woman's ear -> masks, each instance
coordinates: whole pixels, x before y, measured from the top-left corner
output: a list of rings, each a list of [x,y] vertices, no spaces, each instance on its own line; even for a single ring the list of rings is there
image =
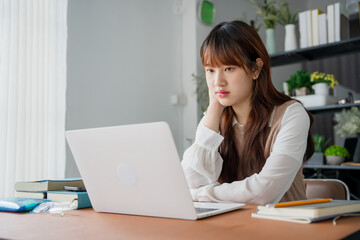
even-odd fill
[[[255,64],[253,71],[253,78],[254,80],[258,78],[261,71],[264,63],[263,62],[261,58],[257,58]]]

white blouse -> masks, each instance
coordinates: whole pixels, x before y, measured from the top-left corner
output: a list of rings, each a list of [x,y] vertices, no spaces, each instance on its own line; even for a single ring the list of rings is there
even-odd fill
[[[310,122],[308,114],[300,103],[297,102],[287,107],[281,122],[281,126],[274,143],[273,148],[264,166],[260,172],[249,177],[243,180],[220,184],[217,181],[221,173],[223,160],[218,151],[220,145],[224,138],[218,133],[204,126],[203,121],[206,116],[200,122],[197,129],[194,143],[185,151],[183,156],[182,165],[192,197],[194,201],[229,202],[238,202],[262,205],[269,203],[277,203],[289,189],[296,175],[302,164],[304,155],[307,145],[307,139]]]

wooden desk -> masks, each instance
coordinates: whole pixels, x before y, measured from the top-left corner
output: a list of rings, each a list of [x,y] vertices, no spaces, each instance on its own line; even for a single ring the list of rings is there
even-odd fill
[[[331,220],[310,224],[303,224],[252,218],[251,213],[255,211],[256,206],[247,205],[244,209],[221,215],[195,221],[147,217],[115,214],[99,213],[95,212],[91,209],[75,210],[65,212],[65,216],[56,215],[48,213],[36,214],[21,214],[0,212],[0,238],[21,239],[168,239],[245,239],[327,239],[340,239],[360,229],[360,217],[349,217],[341,218],[337,221],[337,225],[333,226]]]

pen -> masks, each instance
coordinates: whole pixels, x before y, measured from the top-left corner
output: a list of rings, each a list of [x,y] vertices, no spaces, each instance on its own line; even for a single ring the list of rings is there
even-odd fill
[[[297,201],[287,202],[272,204],[268,204],[265,206],[269,207],[273,207],[277,208],[282,207],[286,207],[302,205],[313,204],[329,202],[333,199],[330,198],[327,198],[323,199],[315,199],[309,200]]]

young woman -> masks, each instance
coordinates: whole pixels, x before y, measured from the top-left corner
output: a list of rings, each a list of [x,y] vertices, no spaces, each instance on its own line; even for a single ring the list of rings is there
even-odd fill
[[[221,23],[213,29],[205,40],[200,51],[202,62],[206,72],[206,79],[209,90],[209,105],[205,114],[198,126],[194,144],[185,151],[182,164],[194,202],[195,201],[232,202],[240,202],[252,204],[263,204],[306,199],[302,170],[302,163],[313,155],[314,148],[310,131],[312,120],[311,116],[300,103],[277,91],[273,86],[270,74],[270,59],[265,47],[256,31],[252,27],[240,21]]]

